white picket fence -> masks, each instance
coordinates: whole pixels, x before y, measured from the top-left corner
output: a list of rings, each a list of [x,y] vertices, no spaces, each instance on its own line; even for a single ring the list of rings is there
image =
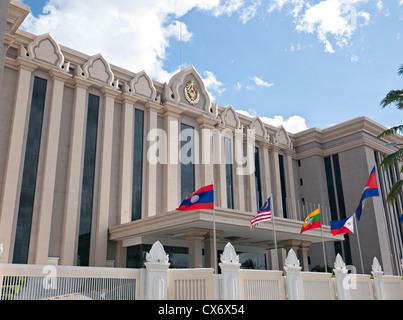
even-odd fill
[[[240,269],[239,257],[232,245],[228,243],[221,257],[220,274],[214,274],[213,268],[185,269],[171,269],[168,258],[161,243],[156,242],[148,254],[145,269],[89,268],[77,267],[22,265],[0,265],[0,300],[7,300],[403,300],[403,280],[398,276],[384,276],[376,257],[372,266],[372,275],[349,274],[341,256],[337,256],[334,265],[334,273],[301,272],[299,262],[293,250],[289,250],[283,271],[269,270],[246,270]]]
[[[0,299],[3,300],[116,300],[131,300],[138,299],[139,287],[140,271],[131,269],[94,268],[51,266],[25,265],[8,264],[6,265],[0,265],[0,286],[1,290]]]

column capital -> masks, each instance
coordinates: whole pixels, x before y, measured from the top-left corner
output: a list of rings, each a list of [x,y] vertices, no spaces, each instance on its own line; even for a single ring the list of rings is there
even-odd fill
[[[277,145],[272,145],[271,147],[271,151],[278,153],[282,150],[285,150],[283,149]]]
[[[154,111],[158,113],[161,113],[164,108],[163,106],[157,103],[150,101],[148,101],[145,105],[149,111]]]
[[[292,240],[286,240],[279,242],[286,250],[293,249],[297,249],[302,245],[303,241],[301,240],[296,240],[290,239]]]
[[[106,97],[114,98],[114,99],[121,94],[119,90],[118,92],[115,88],[105,86],[105,87],[102,88],[101,91],[104,95]]]
[[[52,78],[54,80],[59,80],[63,82],[65,82],[73,77],[72,76],[72,75],[64,71],[60,70],[59,70],[52,68],[49,72],[49,74]]]
[[[86,79],[79,77],[75,76],[74,78],[73,76],[73,83],[75,87],[79,87],[85,89],[87,89],[92,86],[91,82]]]
[[[122,93],[121,95],[122,97],[123,103],[127,103],[132,104],[134,105],[137,101],[138,103],[138,98],[137,98],[134,96],[130,94],[126,93]]]
[[[27,71],[32,72],[39,68],[39,65],[33,61],[31,60],[20,57],[17,57],[16,60],[17,67],[20,69],[23,69]]]
[[[181,233],[185,235],[187,240],[203,240],[205,239],[205,235],[210,231],[209,229],[197,228],[189,228],[187,229],[181,230]]]
[[[163,104],[164,110],[163,115],[164,117],[168,115],[172,117],[175,117],[179,119],[180,115],[185,111],[179,106],[168,102],[166,102]]]
[[[266,149],[270,151],[272,150],[274,146],[270,141],[266,140],[262,141],[264,140],[259,140],[258,142],[261,147]]]
[[[206,241],[207,240],[213,240],[214,238],[214,231],[212,230],[208,230],[208,231],[204,236]],[[220,230],[216,230],[216,239],[219,239],[224,233],[224,231]]]
[[[294,150],[290,149],[282,149],[284,153],[284,155],[292,157],[292,156],[296,156],[296,152]]]
[[[204,114],[202,114],[196,119],[197,121],[201,128],[202,127],[210,129],[214,128],[215,125],[219,124],[219,120],[217,119],[212,118]]]

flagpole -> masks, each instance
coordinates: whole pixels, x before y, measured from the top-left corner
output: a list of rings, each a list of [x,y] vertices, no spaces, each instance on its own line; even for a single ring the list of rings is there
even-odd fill
[[[214,195],[213,208],[213,239],[214,245],[213,243],[214,251],[214,261],[213,259],[214,267],[214,273],[217,274],[217,254],[216,235],[216,229],[215,210],[215,197]],[[213,173],[213,183],[212,181],[213,187],[214,192],[215,192],[214,181],[214,171]]]
[[[277,263],[277,270],[278,270],[280,266],[279,265],[278,249],[277,246],[276,229],[274,211],[274,201],[272,193],[271,196],[270,196],[272,204],[271,205],[272,217],[273,225],[274,237],[275,247],[275,251]]]
[[[325,273],[327,273],[327,263],[325,247],[324,241],[323,230],[323,224],[322,213],[320,209],[320,203],[318,206],[320,214],[321,224],[321,234],[322,242],[323,252],[325,267]]]
[[[359,233],[358,228],[358,224],[356,219],[356,215],[354,212],[354,218],[356,230],[358,246],[359,250],[360,259],[362,270],[363,275],[364,273],[364,268],[362,255],[360,243]]]

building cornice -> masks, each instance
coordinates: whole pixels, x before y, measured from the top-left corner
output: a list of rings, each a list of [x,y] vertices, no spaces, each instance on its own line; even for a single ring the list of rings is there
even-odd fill
[[[374,139],[387,128],[366,117],[359,117],[325,129],[321,130],[314,128],[305,131],[294,135],[295,148],[301,147],[308,144],[317,143],[321,145],[346,137],[351,136],[357,133],[365,133],[374,138]],[[389,154],[393,152],[393,148],[388,148],[385,144],[392,142],[403,143],[403,137],[398,135],[393,135],[377,140],[378,142],[365,138],[336,147],[325,149],[323,146],[323,149],[316,147],[311,149],[297,154],[297,159],[301,159],[313,155],[320,155],[322,156],[332,154],[361,146],[368,146],[384,153]]]
[[[360,147],[368,147],[381,152],[385,154],[390,154],[395,152],[386,146],[366,138],[331,148],[325,150],[317,148],[316,147],[306,151],[297,154],[293,157],[297,160],[300,160],[314,156],[318,156],[325,157],[329,156]]]

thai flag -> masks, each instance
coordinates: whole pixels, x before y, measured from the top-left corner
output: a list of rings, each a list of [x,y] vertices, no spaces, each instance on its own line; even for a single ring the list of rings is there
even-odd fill
[[[377,183],[375,165],[369,176],[368,180],[366,184],[359,204],[355,212],[358,222],[360,219],[363,208],[365,204],[365,200],[370,197],[372,197],[379,196],[379,192]]]
[[[176,210],[181,211],[185,211],[205,209],[214,209],[214,189],[213,185],[208,185],[196,191],[191,195],[186,198]]]
[[[271,213],[270,196],[268,199],[259,211],[257,215],[250,221],[251,225],[251,231],[253,231],[256,225],[257,226],[260,222],[265,221],[269,221],[273,218],[271,218]]]

